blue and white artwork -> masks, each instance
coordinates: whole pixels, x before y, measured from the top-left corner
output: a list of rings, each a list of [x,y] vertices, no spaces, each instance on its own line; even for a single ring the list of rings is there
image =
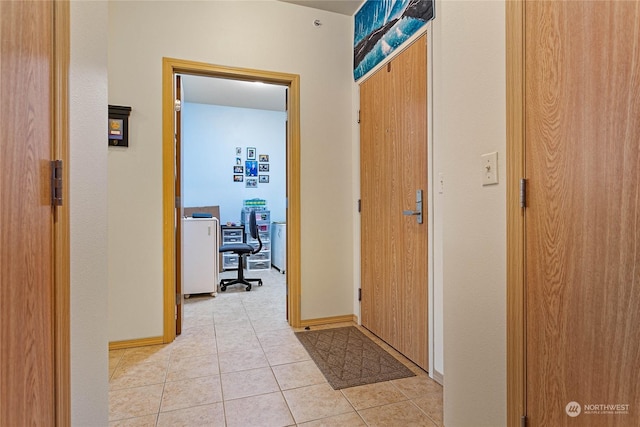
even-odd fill
[[[400,46],[434,17],[434,0],[367,0],[355,16],[354,49],[354,77],[356,81],[384,60],[396,49]]]
[[[258,162],[254,160],[249,160],[245,161],[245,173],[247,177],[254,177],[258,176]]]

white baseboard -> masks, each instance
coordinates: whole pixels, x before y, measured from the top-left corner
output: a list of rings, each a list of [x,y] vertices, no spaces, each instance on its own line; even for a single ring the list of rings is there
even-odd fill
[[[445,386],[444,385],[444,378],[443,374],[434,369],[433,368],[432,377],[433,379],[441,385]]]

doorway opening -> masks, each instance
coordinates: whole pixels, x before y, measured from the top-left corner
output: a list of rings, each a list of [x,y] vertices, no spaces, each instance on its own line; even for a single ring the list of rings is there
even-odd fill
[[[176,156],[181,164],[176,173],[176,195],[180,199],[183,210],[177,214],[183,220],[177,229],[191,232],[188,242],[186,235],[177,231],[176,236],[185,236],[181,241],[176,238],[176,284],[176,294],[183,294],[186,299],[193,293],[209,293],[216,295],[215,270],[219,271],[223,280],[231,281],[239,277],[239,256],[231,250],[214,257],[214,262],[210,263],[210,255],[205,255],[203,264],[198,266],[196,253],[209,253],[221,245],[242,242],[258,247],[258,242],[249,235],[246,209],[257,209],[258,229],[261,240],[260,251],[247,257],[243,263],[249,277],[269,273],[272,265],[281,273],[285,273],[286,227],[286,145],[287,87],[283,85],[190,75],[177,75],[176,80],[176,93],[181,92],[180,108],[176,113]],[[194,212],[210,213],[218,219],[220,228],[219,244],[205,245],[206,241],[217,240],[194,232],[194,227],[203,226],[205,220],[195,220],[191,217]],[[286,286],[286,275],[268,275],[268,282]],[[181,331],[180,315],[178,315],[177,334]],[[224,292],[226,284],[219,289]]]
[[[286,171],[286,185],[285,203],[287,230],[286,244],[287,303],[288,323],[296,328],[300,323],[300,168],[299,81],[299,75],[256,70],[226,67],[203,63],[169,58],[163,58],[163,238],[164,312],[163,339],[165,343],[172,342],[176,335],[176,323],[180,314],[176,304],[181,302],[182,295],[176,291],[176,257],[178,253],[176,249],[176,225],[179,219],[176,213],[183,201],[176,199],[175,182],[180,177],[176,175],[176,161],[179,157],[176,152],[176,127],[174,118],[176,94],[174,82],[177,75],[186,76],[197,76],[248,82],[258,82],[287,87],[286,153],[285,157]]]

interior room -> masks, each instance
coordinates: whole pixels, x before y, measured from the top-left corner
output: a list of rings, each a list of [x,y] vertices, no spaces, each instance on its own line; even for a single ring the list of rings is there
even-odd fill
[[[253,241],[247,231],[249,210],[258,210],[261,242],[260,251],[247,257],[243,263],[249,272],[268,271],[273,267],[284,275],[286,268],[286,86],[191,75],[180,75],[182,96],[180,111],[181,153],[181,183],[182,223],[185,228],[181,241],[181,252],[184,259],[183,269],[185,273],[182,292],[187,298],[193,293],[216,293],[219,286],[218,274],[211,276],[212,269],[220,272],[238,269],[239,256],[231,251],[221,252],[220,257],[214,257],[215,263],[198,272],[192,270],[200,261],[196,257],[209,258],[203,252],[207,250],[216,252],[219,246]],[[210,239],[210,248],[200,247],[208,242],[186,232],[206,219],[202,216],[216,219],[214,226],[219,230],[216,239]],[[191,288],[192,283],[202,280],[205,273],[210,275],[210,284],[207,288],[196,286]]]
[[[638,2],[434,1],[434,19],[414,27],[431,2],[319,1],[175,1],[0,2],[3,77],[1,83],[9,108],[1,108],[3,161],[2,195],[7,195],[2,217],[2,323],[0,424],[87,425],[416,425],[456,427],[542,425],[636,426],[640,397],[633,373],[640,369],[638,238],[638,163],[640,30]],[[373,342],[398,376],[349,386],[335,385],[310,337],[331,336],[331,342]],[[278,107],[239,103],[239,86],[223,101],[200,98],[191,78],[241,83],[256,91],[276,86]],[[208,246],[206,288],[185,290],[187,262],[202,258],[204,249],[184,249],[185,223],[204,224],[204,235],[218,240]],[[403,15],[363,12],[363,7],[410,5],[415,8]],[[363,15],[387,30],[381,38],[361,20]],[[126,126],[111,115],[112,106],[126,112]],[[278,261],[276,235],[283,235],[284,260]],[[618,413],[598,413],[599,404],[616,405]],[[231,284],[242,273],[252,286]],[[176,90],[177,76],[185,78],[184,91]],[[384,58],[366,71],[370,59]]]
[[[269,210],[271,222],[286,222],[286,110],[286,87],[258,82],[248,82],[193,76],[182,76],[184,96],[181,113],[182,120],[183,180],[183,204],[185,208],[205,206],[220,206],[220,224],[241,224],[241,212],[244,200],[259,198],[265,200]],[[248,162],[256,167],[252,170],[246,167]]]

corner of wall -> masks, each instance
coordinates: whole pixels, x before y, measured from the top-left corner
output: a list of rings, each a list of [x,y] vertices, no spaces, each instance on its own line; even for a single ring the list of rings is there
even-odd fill
[[[107,145],[104,131],[107,112],[107,2],[71,2],[70,7],[70,72],[69,81],[70,109],[70,198],[71,304],[71,420],[73,425],[108,425],[107,278]]]

